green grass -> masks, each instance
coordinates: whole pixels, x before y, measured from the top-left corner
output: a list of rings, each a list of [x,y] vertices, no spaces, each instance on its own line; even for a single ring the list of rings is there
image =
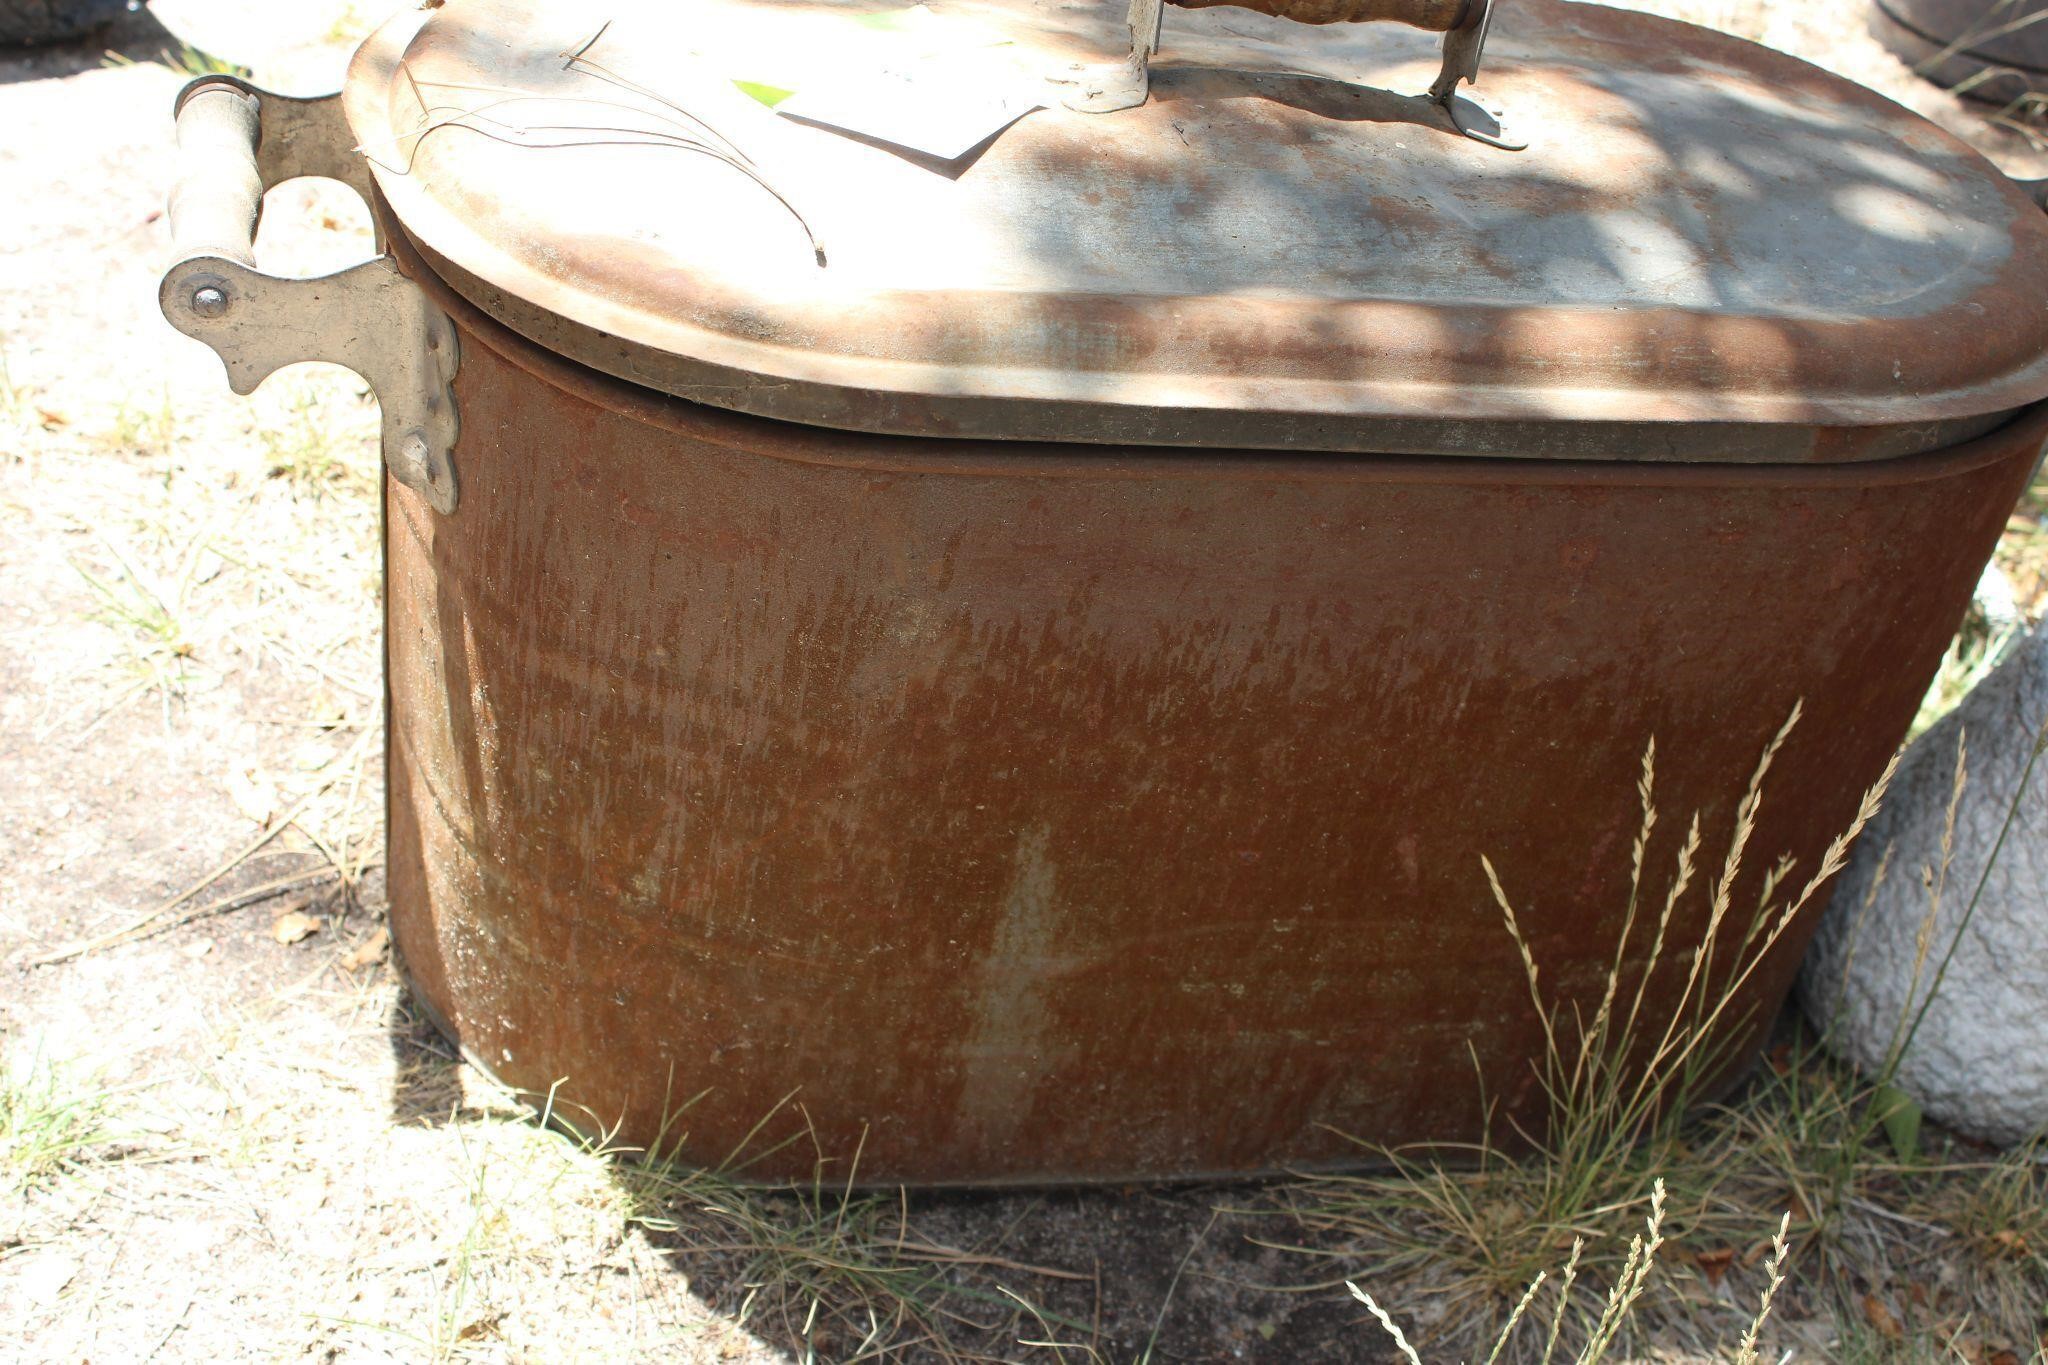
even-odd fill
[[[374,25],[374,21],[356,3],[349,3],[342,7],[323,35],[322,42],[331,45],[354,45],[360,42]]]
[[[335,495],[359,501],[373,496],[380,474],[378,449],[364,440],[359,412],[338,420],[330,405],[333,400],[329,389],[303,382],[286,389],[281,410],[259,426],[257,434],[265,456],[268,476],[285,482],[295,494],[317,499]]]
[[[184,696],[192,680],[194,646],[189,636],[185,601],[204,543],[195,539],[184,556],[178,572],[167,582],[141,570],[134,556],[111,537],[101,532],[100,539],[108,560],[104,565],[91,565],[74,556],[72,566],[91,591],[95,602],[87,617],[112,632],[122,649],[118,660],[133,676],[131,690],[157,693],[167,702]]]
[[[0,1195],[9,1201],[48,1185],[88,1161],[110,1143],[106,1122],[107,1093],[37,1054],[0,1064]]]
[[[162,48],[154,58],[147,59],[189,79],[210,75],[229,75],[248,80],[252,74],[249,68],[216,56],[190,44],[181,42],[176,49]],[[109,67],[125,67],[137,65],[135,60],[123,54],[107,52],[102,65]]]
[[[1909,738],[1916,738],[1961,703],[1964,697],[2005,659],[2009,651],[2029,630],[2027,622],[1993,623],[1978,604],[1973,601],[1933,680],[1911,726]]]
[[[174,448],[178,437],[176,410],[166,385],[154,404],[137,404],[124,398],[113,405],[107,425],[99,435],[99,444],[114,453],[166,455]]]

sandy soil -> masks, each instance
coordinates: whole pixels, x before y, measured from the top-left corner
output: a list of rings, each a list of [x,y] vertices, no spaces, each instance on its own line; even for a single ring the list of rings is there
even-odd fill
[[[0,1204],[0,1360],[220,1359],[761,1360],[841,1355],[855,1343],[805,1320],[805,1280],[774,1280],[753,1250],[708,1236],[686,1196],[657,1217],[612,1164],[537,1126],[458,1063],[414,1014],[381,955],[381,830],[374,410],[353,375],[301,366],[245,402],[227,395],[216,358],[163,324],[154,297],[169,241],[161,212],[171,170],[168,106],[183,77],[150,59],[187,41],[302,91],[330,81],[363,17],[343,5],[169,0],[94,44],[0,58],[0,612],[0,1061],[93,1116],[89,1160]],[[915,1205],[919,1236],[959,1252],[960,1311],[988,1326],[961,1338],[999,1358],[1034,1354],[1017,1342],[1043,1329],[998,1295],[1008,1288],[1064,1317],[1066,1340],[1092,1340],[1105,1359],[1214,1360],[1376,1360],[1387,1352],[1339,1287],[1288,1295],[1251,1287],[1316,1273],[1247,1237],[1286,1234],[1268,1215],[1216,1211],[1263,1200],[1248,1188],[929,1198]],[[1962,132],[2018,173],[2048,174],[2048,158],[1909,74],[1829,5],[1725,5],[1707,18],[1838,66]],[[307,275],[347,264],[370,250],[363,210],[335,187],[294,185],[273,196],[261,251],[266,269]],[[141,924],[149,932],[43,966],[36,961]]]

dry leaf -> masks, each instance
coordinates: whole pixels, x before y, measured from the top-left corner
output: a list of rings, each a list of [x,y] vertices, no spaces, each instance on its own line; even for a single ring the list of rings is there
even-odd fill
[[[226,783],[230,797],[238,811],[262,828],[268,828],[276,813],[279,803],[278,789],[255,766],[230,770]]]
[[[479,1316],[460,1328],[457,1334],[457,1340],[470,1341],[496,1335],[498,1325],[506,1314],[500,1311]]]
[[[1998,1349],[1989,1353],[1985,1358],[1985,1365],[2022,1365],[2019,1356],[2014,1351],[2003,1349]]]
[[[1886,1339],[1897,1340],[1902,1334],[1901,1323],[1889,1307],[1876,1294],[1864,1294],[1861,1304],[1864,1316],[1869,1325]]]
[[[1733,1247],[1724,1247],[1715,1250],[1696,1253],[1694,1259],[1711,1287],[1718,1287],[1738,1254]]]
[[[214,946],[213,939],[203,939],[185,945],[181,950],[184,956],[196,960],[205,956],[211,952]]]
[[[70,425],[70,419],[62,413],[52,409],[38,406],[36,412],[41,426],[46,430],[54,431]]]
[[[1769,1052],[1768,1061],[1774,1073],[1781,1077],[1789,1074],[1792,1069],[1792,1049],[1790,1043],[1781,1043]]]
[[[316,739],[307,741],[296,747],[292,754],[292,761],[297,768],[308,772],[326,767],[335,758],[335,749],[331,744]]]
[[[2023,1235],[2012,1229],[2003,1229],[1991,1235],[1990,1240],[1999,1251],[2017,1258],[2024,1258],[2028,1252],[2028,1243]]]
[[[352,972],[382,962],[387,955],[390,939],[389,930],[381,927],[345,954],[340,960],[341,966]]]
[[[280,944],[295,944],[319,931],[323,924],[319,918],[294,909],[280,916],[272,923],[271,936]]]

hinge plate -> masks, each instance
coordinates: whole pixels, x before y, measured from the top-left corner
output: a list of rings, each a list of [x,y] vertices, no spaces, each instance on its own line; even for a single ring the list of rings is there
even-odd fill
[[[177,329],[211,347],[222,357],[233,391],[247,395],[275,370],[298,361],[328,361],[348,367],[370,384],[381,406],[383,457],[395,479],[421,493],[440,513],[453,513],[458,499],[452,454],[459,424],[451,384],[458,364],[458,342],[452,323],[388,257],[380,257],[329,276],[301,279],[273,277],[218,257],[200,257],[178,263],[165,275],[160,296],[164,313]]]

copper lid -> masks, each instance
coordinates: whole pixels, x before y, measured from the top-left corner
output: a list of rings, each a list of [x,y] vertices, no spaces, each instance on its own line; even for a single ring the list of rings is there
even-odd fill
[[[1108,442],[1687,459],[1816,460],[1892,454],[2048,395],[2048,220],[2023,193],[1963,142],[1864,88],[1766,48],[1685,24],[1562,0],[1498,0],[1475,93],[1527,146],[1511,151],[1466,137],[1424,92],[1438,73],[1439,36],[1389,23],[1308,27],[1240,9],[1167,10],[1146,103],[1107,114],[1067,108],[1062,81],[1131,49],[1120,3],[938,0],[918,14],[872,0],[615,0],[599,9],[544,0],[454,0],[395,20],[366,43],[351,69],[347,112],[394,215],[449,283],[513,328],[598,369],[684,397],[776,418],[885,433]],[[859,104],[903,31],[904,62],[943,121],[980,86],[1035,109],[953,160],[768,108],[761,87],[783,81]]]

